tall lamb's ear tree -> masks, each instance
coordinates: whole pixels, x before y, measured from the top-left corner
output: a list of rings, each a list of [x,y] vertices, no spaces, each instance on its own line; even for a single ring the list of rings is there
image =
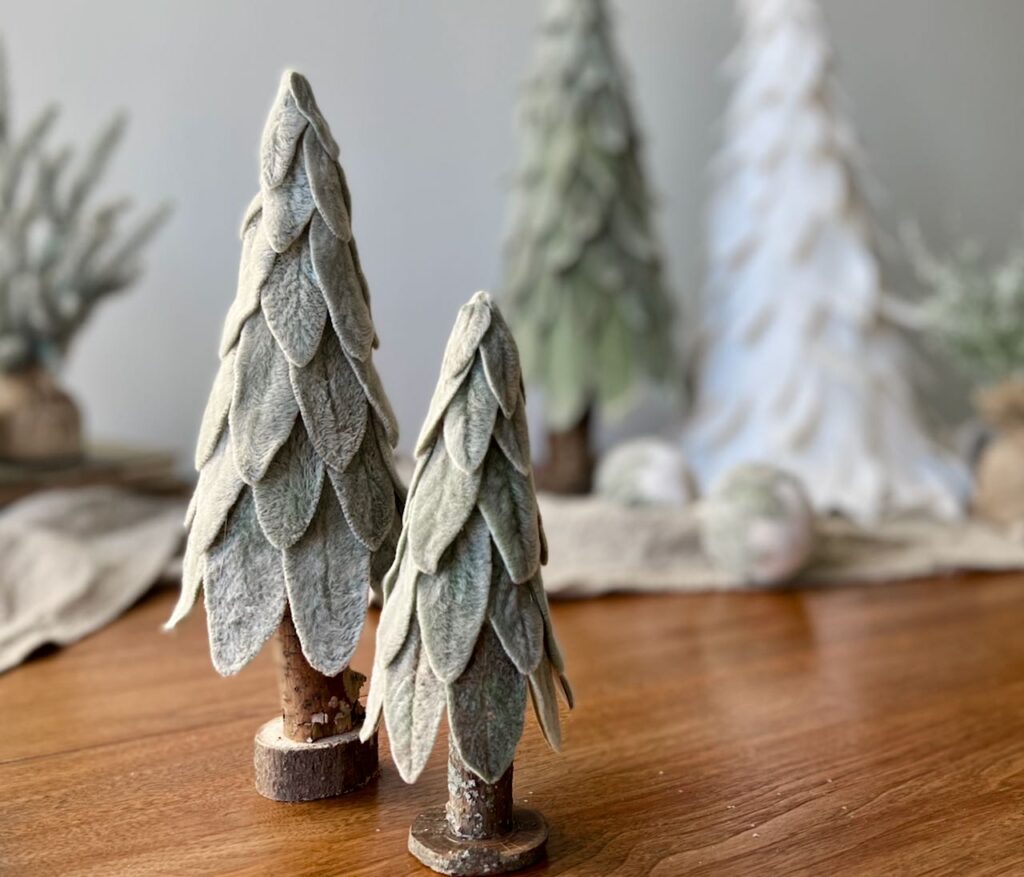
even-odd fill
[[[442,714],[447,710],[450,737],[448,809],[422,814],[410,834],[410,850],[428,865],[447,873],[496,873],[526,865],[541,853],[547,829],[539,815],[512,807],[512,761],[522,730],[528,689],[543,733],[553,748],[561,745],[555,682],[559,682],[569,706],[573,700],[552,628],[539,568],[546,562],[546,545],[534,489],[518,351],[506,323],[486,292],[478,294],[461,309],[445,352],[441,376],[416,448],[417,460],[396,559],[384,582],[385,604],[380,623],[364,738],[372,733],[383,710],[394,760],[406,782],[417,780],[433,747]],[[455,860],[471,870],[448,871]]]
[[[351,203],[336,144],[304,77],[287,71],[263,133],[259,192],[244,217],[238,291],[227,317],[220,346],[221,363],[202,423],[195,458],[200,478],[185,522],[189,529],[181,597],[168,625],[173,626],[189,611],[201,586],[205,596],[213,664],[221,674],[233,674],[246,665],[277,629],[284,735],[292,741],[311,742],[356,730],[363,714],[357,697],[364,677],[347,668],[364,625],[369,593],[393,561],[405,492],[394,470],[392,450],[398,439],[396,419],[371,359],[377,340],[351,225]],[[258,775],[262,793],[285,798],[289,791]],[[372,771],[358,778],[364,782],[377,771],[375,740],[372,751]],[[302,796],[319,797],[324,790],[311,785]]]
[[[549,463],[537,471],[540,487],[560,492],[588,492],[593,468],[590,429],[593,410],[618,413],[628,405],[641,378],[662,382],[676,374],[672,337],[673,307],[663,281],[658,245],[651,225],[651,204],[640,163],[640,144],[630,106],[626,79],[613,46],[610,19],[604,0],[549,0],[534,66],[522,99],[521,116],[526,151],[517,180],[516,202],[508,245],[504,296],[511,325],[521,349],[527,384],[543,388],[549,439]]]
[[[731,65],[737,83],[727,111],[725,143],[715,161],[716,191],[710,208],[706,307],[694,413],[684,439],[697,475],[706,486],[746,461],[770,461],[800,478],[818,510],[843,513],[868,524],[889,513],[927,511],[950,517],[960,513],[970,485],[962,465],[931,440],[917,411],[906,361],[908,352],[887,303],[876,250],[874,222],[862,190],[862,161],[852,128],[842,114],[833,73],[833,54],[820,10],[814,0],[738,0],[744,35]]]
[[[73,400],[59,387],[54,374],[79,330],[101,300],[132,285],[141,274],[141,252],[170,213],[166,204],[144,218],[124,235],[119,224],[131,205],[125,198],[92,207],[93,194],[127,125],[120,114],[110,121],[79,163],[72,162],[72,149],[66,146],[51,152],[46,140],[57,118],[57,107],[47,106],[18,138],[11,131],[5,55],[0,43],[0,457],[39,462],[78,455],[82,452],[81,420]]]

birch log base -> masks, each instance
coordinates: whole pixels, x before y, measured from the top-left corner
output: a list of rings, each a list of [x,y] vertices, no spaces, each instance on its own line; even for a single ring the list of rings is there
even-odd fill
[[[523,869],[537,862],[545,855],[548,827],[543,817],[535,810],[518,808],[513,811],[513,826],[507,834],[481,839],[463,838],[451,833],[445,807],[422,812],[414,821],[409,834],[409,851],[424,865],[442,874],[466,877],[507,873]]]
[[[285,735],[283,719],[279,717],[264,724],[255,737],[255,783],[258,792],[266,798],[284,802],[310,801],[343,795],[362,788],[379,774],[377,734],[364,744],[359,739],[360,725],[345,733],[322,738],[312,742],[296,742]]]

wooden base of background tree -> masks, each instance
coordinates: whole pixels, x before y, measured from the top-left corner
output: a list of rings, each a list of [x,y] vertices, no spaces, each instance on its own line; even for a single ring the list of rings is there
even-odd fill
[[[425,811],[416,818],[410,830],[408,849],[417,859],[432,870],[449,875],[486,875],[512,872],[532,865],[545,855],[548,826],[539,812],[513,806],[513,770],[511,766],[496,784],[488,784],[465,767],[454,747],[450,744],[448,770],[449,801],[446,807]]]
[[[0,375],[0,459],[29,464],[65,463],[81,458],[83,451],[81,416],[74,400],[60,388],[51,374],[42,368],[33,367]]]
[[[278,668],[282,715],[262,726],[255,738],[255,765],[257,790],[266,797],[281,801],[304,801],[340,795],[361,788],[379,773],[377,735],[364,744],[358,739],[364,711],[358,699],[365,677],[347,667],[335,677],[324,676],[309,665],[304,656],[290,614],[286,612],[275,640],[275,658]]]
[[[592,415],[589,409],[578,423],[564,432],[548,432],[548,454],[546,462],[535,469],[535,481],[539,490],[561,494],[586,494],[591,492],[595,462],[591,446],[591,427]]]

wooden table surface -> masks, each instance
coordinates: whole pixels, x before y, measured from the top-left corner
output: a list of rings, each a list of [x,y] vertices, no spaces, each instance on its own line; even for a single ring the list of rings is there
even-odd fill
[[[544,811],[552,827],[548,862],[528,873],[591,875],[1024,875],[1024,577],[998,576],[834,590],[747,595],[616,597],[554,607],[578,698],[561,756],[545,749],[531,717],[517,762],[517,797]],[[261,800],[252,787],[252,733],[276,708],[275,680],[267,654],[234,679],[221,680],[210,667],[201,612],[172,635],[157,630],[172,608],[172,595],[152,596],[109,629],[0,677],[0,874],[133,874],[411,875],[427,873],[405,851],[407,828],[417,811],[444,800],[443,740],[418,785],[405,787],[387,760],[379,783],[347,798],[296,806]],[[370,667],[370,630],[354,665]]]

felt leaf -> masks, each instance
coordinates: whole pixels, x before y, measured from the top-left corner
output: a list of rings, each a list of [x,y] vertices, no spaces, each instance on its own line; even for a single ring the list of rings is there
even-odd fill
[[[297,151],[300,138],[308,125],[308,120],[299,110],[291,91],[287,74],[282,79],[278,94],[264,127],[260,151],[261,183],[264,187],[271,188],[278,186],[283,181]]]
[[[474,362],[469,374],[450,404],[444,417],[444,433],[445,445],[454,463],[465,472],[473,472],[479,468],[488,451],[499,407],[497,400],[491,391],[481,362],[478,357]]]
[[[340,150],[316,102],[309,82],[300,74],[290,70],[286,75],[289,79],[290,89],[299,110],[307,119],[315,132],[322,146],[331,157],[336,160]]]
[[[249,228],[243,236],[243,241],[236,295],[229,309],[222,332],[219,350],[219,354],[222,358],[236,345],[244,324],[259,307],[262,287],[271,271],[277,258],[277,254],[271,246],[258,223]]]
[[[383,605],[385,596],[383,584],[387,574],[395,559],[400,538],[402,526],[400,497],[396,494],[396,510],[390,530],[381,545],[373,554],[371,561],[371,586],[376,605]]]
[[[395,578],[381,614],[377,637],[376,650],[381,666],[387,667],[395,660],[408,634],[409,625],[414,613],[420,573],[405,555],[395,565]]]
[[[336,470],[344,471],[360,447],[367,426],[368,406],[359,382],[333,333],[324,333],[318,352],[308,366],[302,368],[290,367],[291,381],[302,418],[314,446],[327,465]]]
[[[418,457],[428,453],[435,440],[438,430],[443,423],[445,414],[449,406],[469,374],[469,365],[464,370],[452,375],[446,375],[443,370],[436,386],[430,403],[428,412],[423,424],[413,453]],[[470,359],[470,365],[474,361]]]
[[[394,486],[386,464],[382,459],[373,424],[367,426],[359,449],[343,472],[331,468],[329,475],[351,530],[370,551],[377,550],[389,532],[396,513]]]
[[[351,368],[362,387],[364,393],[384,429],[388,442],[392,448],[396,447],[399,439],[398,420],[376,369],[371,359],[367,358],[364,362],[353,358],[349,360]]]
[[[496,783],[512,763],[517,745],[522,735],[526,697],[526,681],[511,662],[490,626],[484,625],[472,657],[466,670],[459,679],[449,685],[447,693],[449,722],[451,737],[464,764],[486,782]]]
[[[529,687],[535,713],[542,732],[549,745],[556,751],[560,749],[562,739],[557,700],[553,682],[554,669],[545,655],[539,665],[529,676]]]
[[[235,465],[232,437],[229,431],[225,430],[214,453],[199,474],[194,496],[195,511],[189,526],[188,542],[196,555],[204,554],[216,538],[241,491],[244,483]]]
[[[281,551],[291,546],[305,533],[318,506],[324,478],[324,465],[315,452],[301,420],[296,420],[290,438],[276,455],[263,478],[253,486],[253,490],[259,522],[269,542]]]
[[[471,300],[460,308],[443,356],[442,375],[448,378],[457,375],[470,366],[482,339],[491,322],[490,297],[485,293],[476,293]]]
[[[194,605],[201,585],[205,568],[205,555],[196,551],[193,544],[187,544],[182,564],[182,582],[179,597],[171,616],[163,626],[163,630],[171,630],[190,612]]]
[[[422,773],[434,744],[446,701],[444,685],[433,675],[421,644],[417,628],[413,626],[399,655],[392,665],[385,669],[386,689],[384,696],[384,710],[392,756],[403,780],[409,783],[415,782]]]
[[[362,742],[368,742],[377,730],[380,722],[383,706],[385,684],[383,679],[384,671],[375,660],[369,684],[369,689],[364,711],[364,718],[359,731],[359,737]]]
[[[514,584],[509,578],[503,564],[495,562],[492,574],[488,618],[504,649],[521,674],[528,675],[535,670],[544,653],[545,626],[543,618],[529,586]]]
[[[253,659],[280,624],[286,604],[284,575],[280,554],[265,538],[257,520],[255,505],[250,491],[245,489],[231,513],[223,535],[209,550],[206,559],[204,589],[211,653],[215,669],[223,675],[233,675]]]
[[[542,566],[546,566],[549,559],[549,551],[548,542],[543,522],[542,515],[538,509],[538,526],[540,545],[540,562]]]
[[[497,308],[492,308],[491,324],[481,343],[480,351],[487,380],[494,395],[498,401],[505,417],[511,418],[519,403],[521,374],[518,351],[511,333],[503,318]]]
[[[538,573],[528,584],[538,608],[544,620],[545,650],[550,661],[559,673],[563,673],[565,669],[564,660],[559,646],[555,637],[551,620],[548,601],[541,577]]]
[[[209,396],[200,427],[195,458],[195,468],[199,472],[210,458],[217,447],[227,421],[234,388],[234,372],[235,350],[233,347],[221,361]]]
[[[242,332],[235,362],[235,375],[229,421],[236,465],[243,479],[251,484],[262,479],[273,458],[290,436],[298,411],[289,376],[289,363],[277,345],[261,312],[257,311],[247,322]]]
[[[279,256],[261,291],[261,308],[271,332],[290,363],[301,368],[306,366],[317,352],[325,326],[327,310],[321,291],[314,282],[308,242],[302,237]]]
[[[456,538],[435,575],[420,575],[416,589],[417,616],[425,648],[434,672],[444,682],[452,682],[462,674],[471,656],[487,613],[491,583],[491,540],[486,525],[480,515],[472,514],[465,527]]]
[[[520,394],[520,403],[510,419],[502,415],[497,417],[493,436],[495,441],[515,469],[524,476],[528,476],[531,471],[531,451],[527,419],[525,409],[525,401]]]
[[[313,129],[308,128],[303,138],[303,156],[314,202],[320,215],[335,237],[343,242],[348,242],[353,236],[342,184],[341,171],[336,161],[323,149]]]
[[[363,361],[369,357],[373,346],[374,328],[370,312],[361,288],[359,276],[348,245],[337,239],[320,216],[316,213],[310,223],[309,244],[314,276],[324,298],[334,328],[347,354],[353,358]]]
[[[262,193],[258,192],[251,200],[244,213],[240,228],[240,239],[244,240],[251,227],[259,220],[262,214]]]
[[[517,471],[497,447],[488,454],[483,467],[483,476],[479,492],[479,505],[511,578],[517,584],[525,582],[536,573],[540,564],[540,543],[538,521],[538,507],[531,479]]]
[[[304,536],[284,553],[288,599],[294,624],[301,643],[304,656],[312,667],[325,675],[334,676],[347,666],[358,644],[365,620],[368,602],[370,552],[351,532],[333,491],[324,489],[314,518]]]
[[[314,211],[314,202],[303,159],[301,153],[296,155],[286,175],[280,184],[263,190],[264,203],[261,227],[274,250],[280,254],[289,249],[308,224]]]
[[[454,465],[446,451],[443,437],[439,437],[430,457],[424,465],[415,489],[410,494],[408,514],[408,534],[411,559],[420,570],[432,575],[437,573],[441,556],[465,525],[476,503],[480,485],[480,470],[469,474]]]

